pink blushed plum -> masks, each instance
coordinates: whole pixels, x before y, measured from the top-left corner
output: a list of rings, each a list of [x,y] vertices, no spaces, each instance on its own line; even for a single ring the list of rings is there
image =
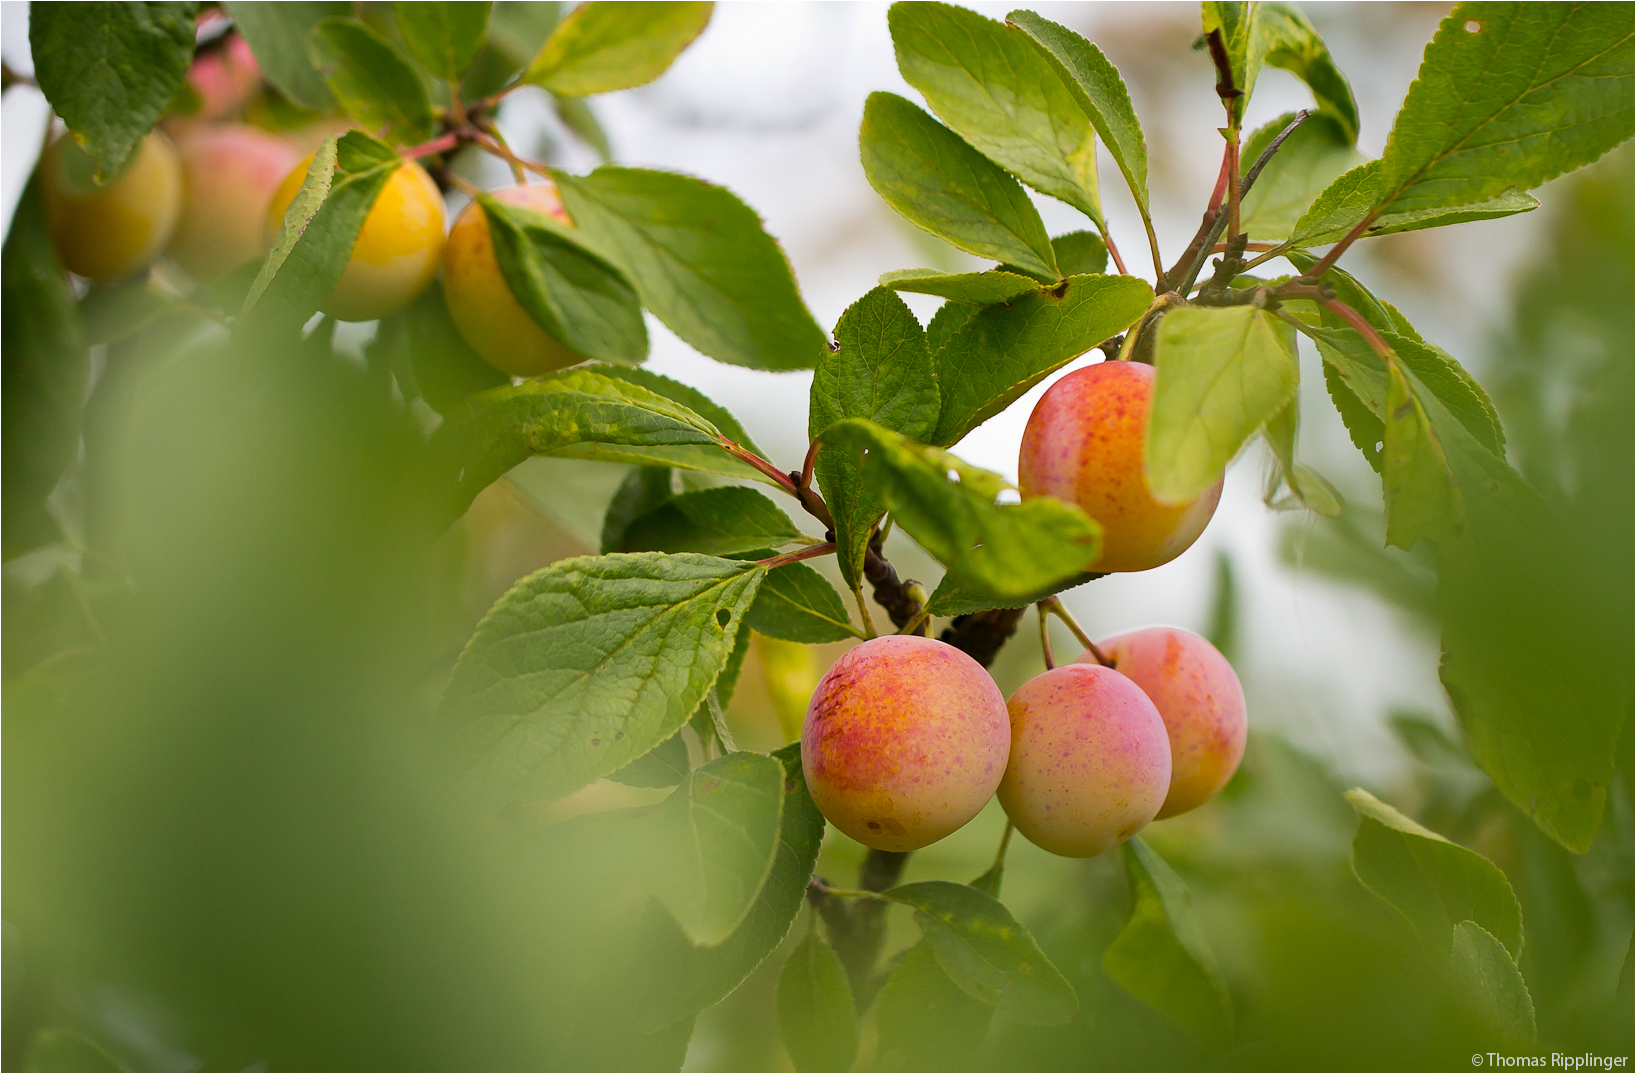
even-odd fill
[[[274,192],[301,157],[292,145],[275,135],[241,123],[191,129],[179,136],[179,148],[187,189],[182,215],[167,252],[194,278],[208,282],[265,252],[264,219]]]
[[[1108,668],[1073,663],[1048,671],[1024,684],[1010,697],[1011,756],[997,796],[1018,831],[1046,851],[1069,857],[1090,857],[1101,853],[1135,835],[1153,819],[1164,801],[1171,777],[1171,757],[1164,724],[1153,702],[1129,679]]]
[[[967,824],[992,797],[1006,767],[1010,735],[1005,700],[987,672],[972,658],[948,644],[917,636],[895,635],[868,640],[843,654],[820,680],[806,713],[801,737],[803,769],[808,787],[822,814],[842,832],[873,849],[902,852],[925,847]]]
[[[1238,677],[1225,657],[1203,637],[1175,627],[1151,627],[1108,638],[1097,646],[1117,671],[1130,679],[1153,701],[1166,727],[1171,748],[1172,772],[1168,795],[1156,819],[1170,818],[1195,809],[1215,796],[1236,772],[1245,750],[1247,730],[1246,702]],[[1088,652],[1078,660],[1094,664],[1095,656]]]

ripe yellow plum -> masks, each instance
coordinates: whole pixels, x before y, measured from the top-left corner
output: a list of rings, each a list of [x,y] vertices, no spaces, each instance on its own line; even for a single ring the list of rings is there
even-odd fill
[[[445,216],[443,198],[435,183],[417,163],[406,160],[396,169],[380,191],[359,232],[344,274],[321,309],[330,316],[340,321],[366,321],[388,316],[412,302],[436,276],[445,241]],[[286,176],[274,194],[266,218],[268,246],[276,241],[285,213],[301,187],[312,159],[310,155]]]
[[[529,315],[510,292],[496,259],[486,214],[475,200],[460,213],[451,229],[444,260],[444,290],[449,312],[461,335],[488,363],[513,376],[534,377],[585,360],[546,333]],[[504,203],[531,209],[572,224],[553,184],[545,183],[497,190],[493,197]]]
[[[124,277],[149,264],[169,242],[181,213],[183,198],[183,171],[174,147],[164,134],[154,130],[139,143],[119,172],[102,186],[95,184],[96,164],[67,134],[47,146],[40,165],[48,224],[59,256],[70,271],[101,282]]]
[[[1189,812],[1213,798],[1232,777],[1242,760],[1247,737],[1247,710],[1241,683],[1229,662],[1208,640],[1175,627],[1153,627],[1121,634],[1098,643],[1098,648],[1118,672],[1129,678],[1153,701],[1166,727],[1173,762],[1170,786],[1157,820]],[[1094,664],[1095,656],[1087,651],[1079,661]]]
[[[1171,776],[1171,757],[1164,724],[1153,702],[1129,679],[1108,668],[1075,663],[1050,670],[1022,685],[1007,702],[1011,726],[1011,756],[997,796],[1018,831],[1046,851],[1069,857],[1093,857],[1135,835],[1155,817],[1166,796]]]
[[[285,139],[245,124],[230,124],[189,130],[179,136],[178,145],[186,182],[186,195],[181,218],[167,252],[189,275],[207,282],[266,252],[264,221],[274,192],[298,161],[300,155]]]
[[[910,851],[929,845],[963,826],[987,804],[1005,771],[1010,735],[1004,699],[988,674],[973,658],[945,643],[917,636],[893,635],[869,640],[844,653],[821,679],[807,709],[801,737],[804,776],[818,808],[839,830],[875,850]]]
[[[1220,482],[1190,502],[1168,505],[1155,499],[1146,480],[1143,453],[1155,376],[1154,367],[1134,362],[1107,361],[1071,372],[1044,393],[1026,425],[1019,458],[1019,488],[1023,497],[1051,496],[1078,506],[1103,527],[1103,554],[1087,569],[1100,572],[1141,571],[1167,563],[1191,546],[1212,517],[1221,492]]]

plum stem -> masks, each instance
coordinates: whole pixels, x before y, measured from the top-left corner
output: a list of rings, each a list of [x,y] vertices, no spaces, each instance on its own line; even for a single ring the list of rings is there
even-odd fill
[[[1038,617],[1039,633],[1043,659],[1047,671],[1054,670],[1055,665],[1049,633],[1049,619],[1043,603],[1036,606]],[[1009,825],[1007,831],[1007,839],[1009,836]]]
[[[810,545],[795,551],[756,561],[758,565],[770,571],[808,559],[816,558],[834,553],[836,549],[835,542],[827,541]]]
[[[1008,817],[991,871],[1003,868],[1014,829],[1014,824]]]
[[[1053,614],[1061,619],[1078,641],[1083,644],[1101,666],[1113,668],[1114,664],[1096,645],[1056,597],[1050,597],[1039,603],[1040,608]]]

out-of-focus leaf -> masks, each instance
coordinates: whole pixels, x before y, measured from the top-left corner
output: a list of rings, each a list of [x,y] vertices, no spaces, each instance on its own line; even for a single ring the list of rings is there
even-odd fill
[[[86,4],[43,4],[29,7],[29,46],[40,90],[95,162],[99,181],[108,181],[163,114],[183,83],[194,53],[194,15],[197,5],[192,2],[130,2]]]
[[[641,553],[567,559],[521,580],[485,617],[457,664],[438,712],[438,749],[487,797],[504,800],[558,798],[624,766],[676,732],[699,705],[723,669],[765,571],[754,564],[690,554]],[[690,887],[684,923],[695,936],[714,934],[722,919],[702,892]]]
[[[560,22],[524,74],[523,80],[564,96],[581,96],[610,92],[642,85],[660,76],[708,24],[714,5],[707,2],[621,3],[593,0],[578,7]]]
[[[606,510],[600,537],[600,552],[607,553],[622,551],[626,532],[632,523],[655,509],[678,493],[674,470],[667,466],[634,466],[627,474]]]
[[[760,369],[783,370],[812,368],[826,348],[823,332],[802,303],[789,262],[753,211],[729,191],[686,175],[605,166],[582,178],[554,172],[561,196],[582,238],[628,274],[646,307],[683,340],[716,360]]]
[[[976,468],[937,448],[922,445],[864,419],[846,419],[823,432],[824,443],[845,449],[861,460],[863,486],[881,499],[899,526],[969,588],[978,588],[999,598],[1024,598],[1047,586],[1075,576],[1100,554],[1100,527],[1077,508],[1045,496],[1009,506],[995,502],[1002,491],[1011,487],[999,475]]]
[[[585,99],[577,97],[553,96],[553,105],[559,119],[587,145],[594,151],[601,162],[606,163],[612,159],[612,150],[606,134],[591,107]]]
[[[57,539],[61,533],[44,504],[76,453],[80,437],[80,418],[88,373],[88,351],[75,316],[73,291],[54,251],[45,218],[39,179],[29,182],[15,212],[0,257],[0,302],[10,314],[0,319],[0,447],[3,556],[7,559]]]
[[[1329,482],[1314,470],[1295,462],[1294,453],[1299,424],[1298,396],[1292,396],[1289,403],[1263,426],[1263,436],[1273,453],[1277,465],[1265,497],[1268,506],[1279,508],[1283,502],[1275,500],[1279,487],[1286,487],[1299,503],[1318,514],[1333,518],[1339,516],[1344,506],[1340,495]]]
[[[417,60],[435,76],[449,82],[458,82],[484,44],[491,6],[489,0],[420,0],[412,3],[393,3],[398,26],[406,43]]]
[[[389,349],[395,362],[406,362],[421,397],[436,413],[448,415],[477,393],[509,384],[509,377],[482,359],[461,336],[448,312],[441,284],[434,280],[424,293],[398,314],[382,319],[377,334],[377,343]]]
[[[918,441],[929,438],[936,425],[940,406],[940,393],[934,364],[918,322],[902,300],[884,288],[874,288],[845,311],[835,329],[838,349],[821,357],[814,376],[809,405],[809,438],[816,439],[829,426],[846,417],[866,418]],[[840,448],[825,445],[815,460],[815,477],[833,518],[838,561],[845,581],[858,587],[870,535],[885,509],[880,500],[862,488],[855,460]]]
[[[1094,128],[1121,171],[1145,220],[1150,209],[1147,185],[1147,149],[1142,130],[1123,79],[1098,48],[1074,32],[1025,9],[1009,12],[1006,21],[1020,28],[1059,64],[1067,85],[1078,94]],[[1064,272],[1084,271],[1064,268]]]
[[[117,1072],[125,1069],[101,1047],[82,1035],[66,1028],[52,1026],[39,1031],[29,1048],[25,1068],[30,1071],[99,1072]]]
[[[881,1070],[942,1071],[969,1069],[988,1031],[996,1008],[966,992],[945,973],[930,942],[924,939],[908,949],[879,992],[875,1006],[878,1031],[877,1064]]]
[[[1043,289],[1038,280],[1003,271],[953,274],[933,269],[909,269],[889,272],[880,276],[880,286],[894,290],[933,295],[976,306],[1007,302],[1022,295]]]
[[[252,339],[267,333],[290,335],[299,330],[328,298],[345,271],[362,225],[382,189],[403,160],[388,144],[360,131],[349,131],[338,139],[331,137],[315,153],[302,186],[285,213],[281,231],[250,290],[235,327],[240,334]]]
[[[1280,242],[1289,236],[1312,202],[1334,179],[1363,160],[1339,122],[1323,114],[1308,117],[1281,145],[1241,203],[1241,229],[1255,240]],[[1271,121],[1250,135],[1242,150],[1243,171],[1247,172],[1266,148],[1296,117],[1292,112]]]
[[[688,492],[668,498],[648,512],[628,522],[618,547],[607,551],[686,551],[721,556],[779,547],[802,536],[788,516],[761,492],[736,485]]]
[[[1524,979],[1513,957],[1495,937],[1475,921],[1467,920],[1454,924],[1452,960],[1456,977],[1463,986],[1462,997],[1478,1016],[1509,1040],[1532,1045],[1536,1036],[1534,1006]]]
[[[867,100],[860,135],[864,171],[872,187],[894,210],[920,228],[969,253],[1003,262],[1048,282],[1059,279],[1055,256],[1039,216],[1019,182],[914,104],[892,93],[875,92]]]
[[[843,1071],[851,1069],[858,1048],[859,1032],[850,983],[839,958],[814,928],[792,952],[779,977],[776,1002],[780,1037],[797,1071]]]
[[[1152,291],[1144,281],[1128,276],[1074,276],[1055,288],[1024,296],[1005,305],[986,307],[954,332],[936,355],[937,375],[942,398],[941,412],[930,442],[950,447],[979,425],[1001,411],[1050,373],[1128,327],[1140,317],[1152,300]]]
[[[358,19],[330,17],[319,22],[309,33],[308,44],[311,62],[345,112],[363,126],[399,144],[415,144],[432,137],[432,112],[425,86],[406,58],[390,42]]]
[[[1074,989],[1048,960],[1028,932],[1003,904],[976,888],[947,881],[926,881],[888,889],[884,897],[915,907],[917,921],[940,966],[964,992],[994,1006],[1021,1022],[1044,1025],[1058,1024],[1071,1020],[1080,1007]]]
[[[1035,189],[1072,205],[1103,227],[1097,180],[1095,138],[1086,108],[1070,89],[1055,62],[1022,32],[963,8],[941,3],[894,3],[887,15],[900,72],[924,96],[934,113],[970,145]]]
[[[1295,5],[1274,0],[1254,4],[1255,33],[1265,46],[1264,64],[1288,70],[1305,82],[1314,95],[1320,115],[1335,120],[1346,145],[1355,145],[1359,127],[1356,102],[1346,78],[1336,65],[1321,37],[1303,13]]]
[[[655,838],[649,869],[655,897],[669,910],[693,945],[711,947],[725,941],[749,913],[773,866],[780,841],[784,770],[777,760],[758,754],[735,753],[702,764],[663,804],[654,817]]]
[[[229,0],[223,4],[239,31],[250,45],[266,78],[286,97],[301,107],[313,111],[325,111],[335,103],[323,78],[313,66],[308,49],[309,32],[320,22],[330,17],[345,17],[351,14],[353,4],[336,0],[266,3],[259,0]]]
[[[1126,841],[1123,851],[1133,906],[1125,927],[1103,954],[1103,969],[1126,991],[1203,1041],[1216,1044],[1224,1040],[1233,1027],[1233,1010],[1200,921],[1193,909],[1191,891],[1169,865],[1137,837]]]
[[[623,364],[638,364],[648,355],[648,338],[639,298],[622,272],[585,246],[577,231],[542,213],[506,204],[483,192],[477,198],[485,213],[496,259],[510,292],[529,315],[550,336],[584,358]]]
[[[1345,793],[1362,821],[1353,842],[1352,865],[1361,883],[1403,915],[1428,951],[1447,954],[1456,924],[1469,920],[1479,924],[1502,943],[1513,959],[1521,954],[1523,935],[1521,908],[1504,874],[1488,859],[1431,832],[1363,790],[1356,788]]]
[[[1293,331],[1271,314],[1250,306],[1230,307],[1187,307],[1171,311],[1160,321],[1156,353],[1157,374],[1144,456],[1148,482],[1158,499],[1179,502],[1190,500],[1217,482],[1241,446],[1293,399],[1299,381]]]
[[[760,634],[788,641],[811,644],[839,641],[863,636],[852,624],[843,601],[832,585],[817,571],[799,562],[770,570],[746,619],[750,627]]]
[[[628,786],[654,788],[677,786],[688,777],[690,770],[688,749],[681,732],[677,732],[652,750],[610,774],[608,778]]]
[[[650,953],[652,969],[646,994],[639,1001],[638,1025],[648,1032],[690,1017],[728,995],[780,944],[801,909],[826,824],[810,797],[802,774],[799,743],[793,743],[772,754],[783,767],[783,803],[778,851],[773,867],[743,922],[725,940],[711,948],[697,948],[689,944],[668,915],[654,914],[645,923],[643,949]]]

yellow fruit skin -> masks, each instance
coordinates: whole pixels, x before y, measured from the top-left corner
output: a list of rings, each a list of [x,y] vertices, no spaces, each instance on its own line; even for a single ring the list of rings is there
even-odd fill
[[[442,195],[426,172],[415,162],[405,161],[386,182],[367,216],[355,242],[347,268],[321,311],[340,321],[366,321],[388,316],[412,302],[429,284],[437,273],[444,245],[445,216]],[[276,241],[285,213],[303,184],[311,159],[311,155],[288,174],[274,194],[267,215],[267,245]]]
[[[266,250],[264,220],[271,197],[300,156],[292,145],[275,135],[241,123],[190,129],[177,138],[187,189],[182,216],[166,253],[197,280],[210,281],[245,262],[261,256]]]
[[[476,352],[496,368],[513,376],[533,377],[586,360],[551,337],[528,314],[511,294],[496,260],[485,212],[475,201],[462,210],[450,233],[444,260],[444,289],[449,312],[459,331]],[[567,224],[572,224],[551,183],[504,189],[493,193],[497,200],[551,215]]]
[[[126,276],[149,264],[169,242],[181,214],[184,188],[182,169],[177,153],[165,135],[155,130],[144,138],[121,173],[103,187],[93,185],[94,163],[66,134],[47,147],[41,163],[47,218],[55,246],[65,266],[76,274],[104,282]]]

